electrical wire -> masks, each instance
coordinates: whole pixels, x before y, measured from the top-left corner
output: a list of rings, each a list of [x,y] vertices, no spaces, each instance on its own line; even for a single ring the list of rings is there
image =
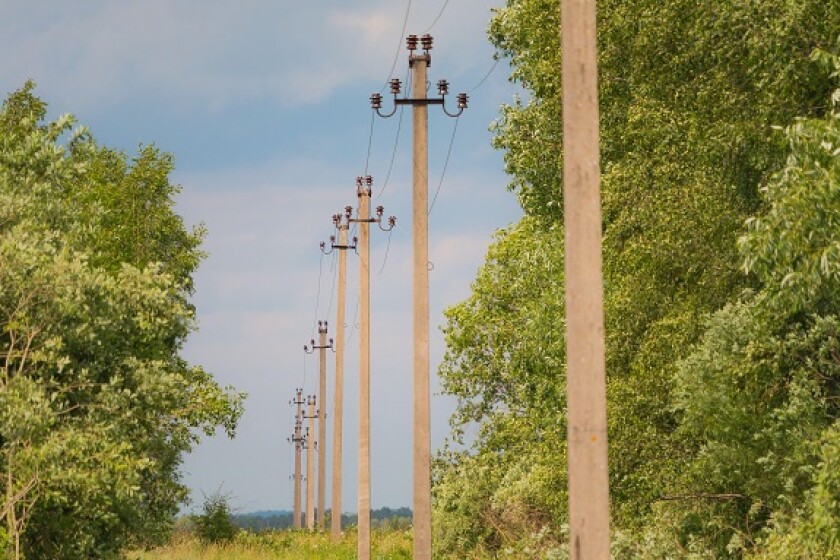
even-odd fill
[[[358,315],[360,306],[360,302],[358,296],[357,297],[352,325],[346,341],[344,346],[348,345],[356,331],[358,330],[359,326],[357,322]]]
[[[304,392],[306,388],[307,374],[307,358],[308,354],[304,351],[303,360],[303,371],[302,382],[300,388]]]
[[[438,22],[448,6],[450,0],[446,0],[432,23],[423,33],[429,33],[432,29]]]
[[[314,337],[314,335],[318,319],[320,300],[321,289],[322,271],[323,259],[324,255],[322,252],[319,261],[319,273],[318,278],[316,298],[315,313],[313,321],[312,333]]]
[[[477,85],[470,89],[468,93],[472,93],[481,87],[491,75],[498,65],[501,59],[498,55],[497,55],[493,64],[483,78],[479,81]]]
[[[369,167],[372,145],[374,129],[375,111],[371,110],[371,118],[367,150],[365,166],[365,175],[367,175]]]
[[[398,60],[400,51],[402,47],[402,42],[405,35],[408,20],[412,4],[412,0],[408,0],[402,28],[402,29],[390,70],[380,91],[381,94],[389,85],[391,76],[392,76]]]
[[[395,137],[394,144],[386,177],[383,185],[376,198],[379,199],[383,194],[387,186],[390,179],[394,164],[398,146],[402,126],[404,107],[401,106],[399,110],[399,115],[397,131]]]
[[[393,229],[388,230],[388,237],[385,254],[383,260],[383,261],[378,274],[381,275],[383,272],[388,260],[389,253],[391,242],[391,238]]]
[[[450,140],[449,146],[439,182],[430,206],[428,210],[429,216],[432,212],[441,189],[446,173],[450,159],[458,126],[460,120],[460,116],[455,119],[455,122]]]
[[[397,131],[395,137],[387,175],[382,187],[376,197],[378,201],[385,191],[391,176],[394,164],[400,137],[404,113],[404,106],[400,106],[399,111],[399,115]],[[408,95],[411,96],[411,85],[409,80],[410,76],[410,66],[406,71],[405,80],[406,84],[409,89]]]
[[[328,321],[331,317],[333,303],[336,290],[336,282],[337,268],[336,264],[337,258],[335,251],[334,250],[333,257],[331,267],[332,275],[331,286],[332,286],[329,305],[327,311],[326,318]]]

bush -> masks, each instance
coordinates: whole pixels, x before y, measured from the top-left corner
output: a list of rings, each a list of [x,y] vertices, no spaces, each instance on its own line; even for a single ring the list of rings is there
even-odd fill
[[[211,543],[230,542],[236,535],[237,529],[232,520],[229,495],[219,490],[209,496],[205,496],[203,506],[203,514],[194,516],[193,519],[195,523],[197,535],[202,542]]]

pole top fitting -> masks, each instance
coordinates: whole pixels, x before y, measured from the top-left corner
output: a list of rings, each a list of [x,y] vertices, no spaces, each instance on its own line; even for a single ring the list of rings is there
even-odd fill
[[[373,183],[373,179],[371,175],[368,175],[363,177],[360,176],[356,178],[357,194],[358,197],[367,196],[371,196],[371,188]]]
[[[432,49],[433,43],[433,39],[430,34],[426,33],[420,39],[423,50],[427,53]]]

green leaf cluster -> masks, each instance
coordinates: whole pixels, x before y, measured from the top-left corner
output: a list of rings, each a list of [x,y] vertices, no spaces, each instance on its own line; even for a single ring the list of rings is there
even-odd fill
[[[173,160],[153,147],[142,147],[135,159],[97,144],[85,128],[75,128],[71,116],[44,124],[46,107],[28,85],[8,97],[0,111],[0,467],[4,488],[2,515],[6,554],[11,558],[115,558],[124,547],[153,544],[168,534],[175,514],[187,494],[178,470],[182,456],[198,439],[198,429],[210,434],[220,425],[232,434],[241,411],[243,395],[218,386],[206,371],[179,358],[180,347],[194,327],[194,311],[189,302],[192,274],[200,260],[201,229],[188,231],[173,209],[176,187],[167,180]]]

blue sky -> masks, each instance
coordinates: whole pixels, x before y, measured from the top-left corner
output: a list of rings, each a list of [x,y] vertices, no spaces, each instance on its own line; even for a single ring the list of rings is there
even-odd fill
[[[512,223],[521,215],[514,196],[507,191],[501,153],[491,149],[488,128],[502,103],[512,102],[517,89],[507,81],[507,62],[495,66],[485,32],[491,11],[501,0],[398,2],[382,0],[297,2],[258,0],[82,0],[71,2],[0,0],[0,85],[4,94],[33,78],[52,115],[72,113],[103,143],[133,153],[138,145],[152,143],[175,155],[177,168],[172,179],[183,187],[177,208],[190,224],[203,222],[210,231],[204,247],[210,254],[197,273],[198,332],[187,342],[185,357],[213,372],[219,381],[250,393],[236,439],[206,438],[184,462],[184,476],[197,501],[223,484],[241,511],[291,508],[292,447],[286,442],[294,418],[288,403],[298,385],[315,394],[317,361],[301,349],[313,335],[316,319],[335,321],[334,258],[321,256],[318,245],[332,233],[330,215],[355,202],[355,177],[367,171],[374,176],[375,202],[399,219],[392,235],[376,232],[372,239],[372,502],[374,507],[411,505],[411,300],[410,115],[374,120],[372,136],[368,96],[386,83],[396,54],[394,77],[406,78],[407,58],[402,30],[408,7],[406,34],[430,32],[435,38],[429,80],[449,79],[452,92],[470,91],[470,107],[458,122],[449,163],[430,222],[432,364],[442,357],[442,309],[465,298],[494,231]],[[354,254],[348,255],[348,347],[346,361],[344,511],[355,511],[358,339],[354,330],[358,271]],[[430,113],[430,192],[435,194],[456,123],[433,107]],[[449,397],[433,396],[433,445],[443,444],[453,403]],[[327,373],[332,391],[332,360]]]

